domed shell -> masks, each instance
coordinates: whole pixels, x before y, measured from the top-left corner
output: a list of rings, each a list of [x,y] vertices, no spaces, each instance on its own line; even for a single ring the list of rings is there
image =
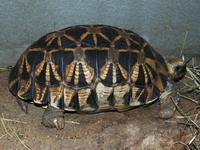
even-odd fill
[[[48,105],[69,111],[86,112],[95,112],[107,110],[124,110],[132,108],[136,106],[151,103],[156,100],[165,89],[168,77],[168,71],[163,57],[157,52],[141,37],[137,34],[131,31],[110,26],[102,25],[80,25],[70,27],[50,33],[42,37],[31,45],[21,56],[12,70],[9,77],[9,88],[12,94],[25,101],[33,102],[44,106]]]

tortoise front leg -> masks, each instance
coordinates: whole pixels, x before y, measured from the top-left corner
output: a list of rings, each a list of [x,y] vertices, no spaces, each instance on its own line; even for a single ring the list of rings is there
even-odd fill
[[[55,108],[51,106],[48,106],[45,110],[42,117],[42,124],[47,127],[52,128],[56,128],[60,130],[64,128],[65,124],[64,119],[64,111],[60,109]]]
[[[18,98],[17,97],[17,102],[22,110],[26,113],[28,112],[28,102],[22,100]]]
[[[162,93],[162,95],[160,97],[160,106],[159,117],[163,119],[168,119],[173,117],[175,113],[175,106],[172,100],[173,97],[176,101],[177,99],[177,98],[175,90],[172,84],[170,83],[168,83],[167,87],[164,93]]]

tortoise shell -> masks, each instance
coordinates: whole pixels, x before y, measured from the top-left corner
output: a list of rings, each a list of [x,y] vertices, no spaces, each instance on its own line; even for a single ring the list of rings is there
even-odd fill
[[[44,106],[48,105],[68,111],[85,112],[97,112],[107,110],[116,110],[120,111],[129,109],[138,106],[151,103],[157,100],[162,92],[165,90],[168,78],[168,72],[166,64],[162,56],[151,47],[144,39],[134,32],[127,30],[105,25],[77,25],[47,34],[31,45],[21,56],[12,70],[9,77],[9,89],[12,94],[25,101],[32,102]]]

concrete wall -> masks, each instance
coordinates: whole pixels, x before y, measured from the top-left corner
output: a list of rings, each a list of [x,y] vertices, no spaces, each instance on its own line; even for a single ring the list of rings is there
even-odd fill
[[[187,39],[185,45],[184,53],[193,54],[200,54],[200,0],[0,0],[0,66],[13,65],[19,56],[24,50],[28,46],[34,41],[44,34],[48,32],[72,25],[79,24],[107,24],[129,29],[130,29],[138,33],[150,42],[152,46],[160,50],[162,54],[166,55],[175,54],[179,54],[183,41],[185,33],[188,32]]]

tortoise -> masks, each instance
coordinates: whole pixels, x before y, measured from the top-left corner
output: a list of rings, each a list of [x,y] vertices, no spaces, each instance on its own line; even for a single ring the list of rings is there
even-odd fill
[[[23,111],[27,112],[28,104],[33,103],[38,106],[42,106],[45,110],[42,119],[42,123],[47,127],[53,127],[59,129],[64,128],[64,112],[91,113],[110,111],[124,111],[154,103],[160,98],[161,103],[161,107],[166,104],[170,94],[173,90],[173,83],[183,78],[186,73],[186,65],[188,61],[183,61],[177,58],[166,60],[155,50],[150,45],[149,43],[136,33],[129,30],[107,25],[76,25],[53,32],[47,34],[42,37],[25,50],[11,71],[9,77],[9,82],[8,86],[11,93],[15,96]],[[170,112],[166,108],[166,114],[168,119]]]

